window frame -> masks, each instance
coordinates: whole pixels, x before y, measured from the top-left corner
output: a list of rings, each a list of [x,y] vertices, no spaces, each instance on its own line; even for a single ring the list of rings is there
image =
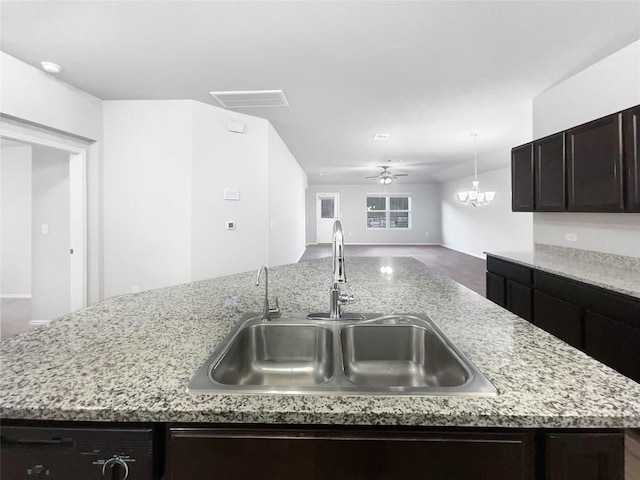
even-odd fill
[[[412,229],[412,199],[411,194],[403,193],[386,194],[372,193],[367,193],[365,197],[365,222],[366,230],[379,231],[406,231]],[[369,218],[368,213],[373,212],[385,212],[385,227],[371,227],[369,223]],[[391,227],[391,213],[406,212],[408,218],[407,227]],[[368,198],[385,198],[385,210],[370,210],[368,207]],[[406,198],[408,209],[397,209],[391,210],[391,198]]]

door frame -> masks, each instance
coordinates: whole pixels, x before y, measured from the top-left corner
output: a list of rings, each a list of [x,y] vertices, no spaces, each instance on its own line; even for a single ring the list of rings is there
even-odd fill
[[[318,229],[318,225],[321,220],[321,199],[330,197],[334,198],[334,202],[335,207],[334,214],[334,220],[340,218],[340,194],[337,192],[320,192],[316,194],[316,203],[315,207],[316,217],[316,244],[321,243],[319,240]]]
[[[53,140],[40,135],[35,131],[26,132],[11,129],[9,123],[0,125],[0,137],[32,145],[48,147],[64,151],[69,154],[70,214],[70,248],[74,250],[70,257],[70,298],[69,311],[72,312],[87,306],[87,270],[88,260],[87,237],[87,160],[89,146],[83,147],[62,138]]]

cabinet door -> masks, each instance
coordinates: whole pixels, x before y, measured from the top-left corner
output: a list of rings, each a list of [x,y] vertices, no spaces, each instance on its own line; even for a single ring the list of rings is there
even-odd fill
[[[582,312],[580,307],[571,303],[562,300],[538,291],[534,291],[534,324],[562,340],[577,348],[582,349]]]
[[[505,278],[501,276],[491,272],[486,272],[486,298],[503,307],[507,307],[506,306]]]
[[[534,207],[534,177],[533,154],[533,144],[531,143],[512,149],[511,167],[512,181],[512,211],[533,211]]]
[[[172,428],[169,435],[169,480],[208,480],[214,478],[229,480],[287,479],[332,480],[420,479],[441,480],[473,478],[499,480],[533,480],[534,466],[533,433],[410,433],[359,431],[355,429],[338,431],[305,429],[258,429]]]
[[[536,188],[535,193],[535,211],[561,211],[566,209],[566,198],[565,189],[566,181],[564,133],[559,133],[534,142],[534,153],[535,157],[534,172],[535,184]]]
[[[611,212],[623,211],[623,187],[621,114],[614,114],[566,131],[566,155],[568,166],[568,211],[594,212],[605,211]]]
[[[620,433],[547,434],[546,445],[546,480],[623,480],[624,456],[624,434]]]
[[[634,380],[640,383],[640,330],[628,326],[603,315],[586,310],[584,320],[584,351],[589,355]]]
[[[506,280],[506,291],[507,309],[524,319],[529,321],[533,321],[532,298],[532,288],[518,283],[511,280]]]
[[[636,106],[623,112],[623,128],[624,150],[625,178],[625,210],[631,212],[640,212],[640,106]]]

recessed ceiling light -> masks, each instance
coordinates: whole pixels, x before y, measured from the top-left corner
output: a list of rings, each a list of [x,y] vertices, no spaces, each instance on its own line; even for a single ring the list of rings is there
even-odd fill
[[[44,70],[49,73],[59,73],[62,71],[62,67],[55,63],[46,61],[41,61],[41,65]]]
[[[383,134],[379,133],[374,135],[373,140],[386,140],[391,136],[388,134]]]

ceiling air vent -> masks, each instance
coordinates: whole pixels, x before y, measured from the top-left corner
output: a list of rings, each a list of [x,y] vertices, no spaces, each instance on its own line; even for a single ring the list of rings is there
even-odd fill
[[[260,90],[258,91],[230,91],[210,92],[214,99],[219,102],[222,107],[229,108],[267,107],[288,107],[289,105],[283,90]]]

